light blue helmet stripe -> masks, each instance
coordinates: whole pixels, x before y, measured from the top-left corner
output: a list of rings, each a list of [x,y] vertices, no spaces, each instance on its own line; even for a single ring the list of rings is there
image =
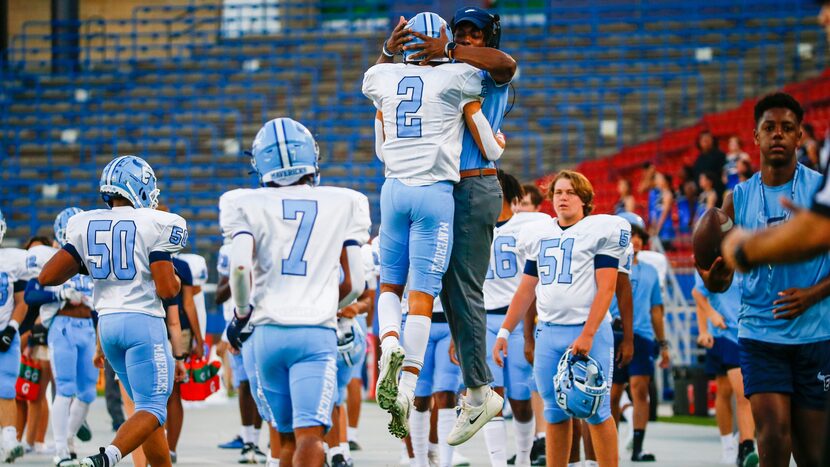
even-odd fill
[[[280,119],[280,125],[279,129],[277,142],[280,149],[280,153],[282,160],[283,167],[289,167],[292,165],[291,163],[289,151],[287,145],[287,137],[285,123],[286,119]]]
[[[277,151],[280,157],[281,168],[286,168],[286,166],[283,162],[282,149],[281,145],[279,143],[279,137],[275,119],[271,121],[271,126],[274,133],[274,140]]]

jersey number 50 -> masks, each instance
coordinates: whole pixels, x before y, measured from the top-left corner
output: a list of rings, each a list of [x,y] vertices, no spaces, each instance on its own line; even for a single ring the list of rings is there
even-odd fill
[[[112,271],[118,280],[133,280],[136,275],[135,259],[134,255],[136,235],[136,224],[131,220],[121,220],[112,225],[112,220],[94,220],[89,222],[87,234],[87,251],[90,258],[88,262],[90,275],[95,279],[107,279]],[[107,243],[98,241],[99,232],[111,232],[111,249]]]

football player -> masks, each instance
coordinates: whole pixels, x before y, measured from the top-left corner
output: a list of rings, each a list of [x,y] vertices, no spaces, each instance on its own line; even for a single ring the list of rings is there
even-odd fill
[[[484,301],[487,312],[487,345],[492,348],[508,307],[521,279],[519,268],[525,261],[520,255],[518,240],[522,235],[536,228],[537,223],[550,221],[550,216],[537,212],[523,212],[514,214],[512,207],[523,198],[522,186],[513,176],[499,170],[498,177],[503,194],[502,209],[495,228],[490,263],[484,284]],[[530,465],[534,433],[533,413],[530,400],[531,394],[532,366],[525,356],[517,352],[506,359],[503,367],[497,366],[489,354],[487,362],[494,377],[493,387],[501,396],[507,394],[513,413],[517,454],[513,462],[519,465]],[[490,455],[491,465],[505,465],[507,434],[504,419],[497,415],[484,428],[485,439]],[[524,323],[520,322],[508,338],[510,347],[516,349],[524,349]]]
[[[78,274],[60,287],[42,288],[35,277],[29,281],[24,297],[28,305],[39,307],[41,323],[49,329],[47,336],[53,367],[56,394],[52,404],[52,428],[55,441],[55,462],[58,467],[79,466],[74,446],[74,437],[84,421],[89,410],[89,405],[95,400],[98,371],[93,364],[96,345],[96,334],[92,318],[92,280],[87,276]],[[66,227],[69,219],[82,211],[74,206],[60,212],[56,218],[54,228],[56,246],[66,245]],[[43,246],[31,248],[29,269],[38,274],[45,263],[54,255],[55,249]]]
[[[524,274],[499,331],[493,351],[493,360],[501,366],[508,349],[508,338],[536,297],[539,321],[537,325],[534,361],[534,377],[545,403],[545,417],[548,423],[546,441],[546,456],[548,465],[567,466],[571,442],[571,417],[557,404],[552,375],[556,374],[556,367],[567,350],[577,355],[589,355],[600,366],[606,381],[611,379],[613,352],[613,335],[608,310],[615,292],[619,263],[630,241],[630,228],[627,222],[617,216],[597,215],[589,216],[593,208],[593,187],[581,173],[561,170],[554,180],[550,191],[557,218],[535,232],[523,247],[527,258]],[[618,465],[617,433],[607,397],[602,397],[598,409],[588,420],[599,465]]]
[[[372,100],[377,110],[375,128],[377,156],[384,162],[386,179],[381,192],[381,283],[378,312],[382,354],[377,389],[377,399],[380,406],[393,416],[388,428],[393,435],[403,438],[408,432],[408,419],[418,375],[423,363],[428,340],[434,298],[441,291],[441,280],[447,268],[452,249],[454,200],[452,183],[460,181],[459,166],[465,120],[488,160],[497,160],[503,151],[503,140],[498,140],[481,110],[481,73],[470,65],[447,63],[450,59],[445,57],[424,64],[412,58],[413,52],[404,51],[404,64],[381,63],[370,68],[364,76],[363,93]],[[463,428],[450,439],[450,444],[460,444],[471,436],[501,409],[502,399],[486,386],[471,388],[472,404],[463,404]],[[435,13],[419,13],[408,22],[405,29],[435,38],[447,23]],[[402,348],[399,341],[401,334],[401,296],[409,276],[409,314]]]
[[[301,124],[287,117],[268,121],[257,134],[252,149],[252,164],[260,178],[261,188],[232,190],[220,197],[220,222],[224,236],[232,239],[230,281],[236,316],[243,321],[249,319],[256,329],[244,348],[253,344],[260,384],[281,437],[280,466],[324,465],[325,457],[322,442],[324,433],[331,425],[332,405],[336,396],[336,312],[361,294],[365,283],[359,245],[367,241],[369,225],[362,224],[368,216],[368,198],[351,190],[318,186],[318,147],[310,132]],[[339,267],[344,269],[344,281],[339,281]]]
[[[233,348],[228,342],[227,333],[222,332],[222,340],[217,346],[217,354],[221,356],[229,348],[231,349],[229,359],[233,385],[237,390],[241,424],[239,435],[232,441],[218,445],[223,449],[239,449],[243,451],[239,463],[251,463],[252,453],[256,462],[262,419],[257,408],[257,404],[252,393],[252,388],[243,360],[243,353],[238,349]],[[214,302],[222,307],[224,320],[229,326],[233,318],[233,308],[229,283],[230,253],[230,243],[225,243],[220,248],[217,258],[217,272],[219,278]]]
[[[16,395],[15,386],[20,364],[20,338],[18,330],[25,317],[27,310],[24,300],[25,276],[25,261],[26,253],[22,250],[11,248],[0,248],[0,329],[0,400],[0,461],[10,463],[24,454],[23,446],[17,441],[17,410],[15,400]],[[0,211],[0,243],[2,243],[7,227],[2,211]]]
[[[149,464],[160,467],[172,465],[163,427],[167,413],[166,405],[174,380],[184,377],[183,356],[172,355],[165,327],[162,299],[173,299],[180,291],[180,282],[174,271],[171,256],[186,244],[187,232],[185,221],[178,215],[156,211],[158,193],[155,174],[149,164],[137,156],[119,156],[109,163],[102,172],[99,191],[109,209],[99,209],[76,214],[69,220],[66,231],[66,243],[43,268],[37,280],[44,286],[59,286],[79,273],[91,275],[94,285],[94,307],[99,315],[99,334],[104,353],[135,404],[136,411],[119,429],[112,443],[95,455],[83,458],[80,464],[85,467],[110,467],[116,465],[122,457],[142,445]],[[180,337],[176,328],[172,327],[174,341]]]
[[[706,349],[706,373],[715,377],[717,388],[715,405],[717,422],[721,435],[722,463],[736,463],[740,466],[758,464],[758,457],[754,447],[755,428],[749,401],[744,394],[738,342],[738,315],[741,304],[740,280],[735,279],[725,293],[712,293],[705,287],[699,274],[695,274],[695,282],[692,294],[695,301],[699,331],[697,344]],[[740,444],[736,445],[733,433],[732,398],[733,393],[735,398],[737,424]]]
[[[633,341],[634,349],[633,358],[628,365],[619,365],[614,368],[610,402],[615,421],[619,424],[620,410],[620,400],[626,384],[630,384],[634,407],[633,419],[630,424],[633,428],[633,441],[632,462],[655,461],[654,455],[642,450],[642,446],[649,414],[649,385],[654,372],[654,358],[656,347],[660,348],[661,359],[660,364],[662,368],[667,368],[670,360],[664,329],[663,314],[663,302],[658,273],[654,267],[640,262],[638,256],[644,244],[648,244],[648,235],[645,229],[645,223],[638,216],[628,213],[624,217],[628,219],[632,230],[633,253],[630,266],[630,278],[633,295]],[[611,309],[612,316],[619,319],[620,311],[615,300]],[[615,334],[615,341],[621,341],[622,337]]]
[[[741,242],[742,233],[734,235],[739,241],[724,246],[729,263],[719,256],[708,270],[698,270],[709,291],[722,292],[728,288],[733,276],[731,264],[746,272],[741,279],[741,309],[738,328],[741,367],[745,393],[749,398],[755,423],[761,466],[788,466],[791,453],[799,464],[820,465],[823,439],[823,428],[826,418],[825,400],[830,380],[830,344],[830,320],[826,319],[830,306],[830,255],[826,253],[788,265],[759,265],[748,258]],[[800,104],[789,94],[775,92],[759,100],[754,109],[754,136],[761,153],[761,170],[748,180],[737,185],[732,193],[725,198],[723,210],[741,229],[754,230],[776,226],[790,219],[793,205],[807,205],[823,184],[822,175],[796,162],[796,149],[802,136],[801,125],[804,112]]]

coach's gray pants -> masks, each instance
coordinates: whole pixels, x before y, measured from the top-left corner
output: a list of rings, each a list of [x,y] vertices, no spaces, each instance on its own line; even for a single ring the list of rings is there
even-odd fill
[[[497,176],[470,177],[463,179],[454,187],[455,210],[452,252],[448,268],[443,278],[443,288],[440,296],[455,344],[462,371],[465,387],[476,387],[488,384],[493,381],[486,359],[487,352],[486,339],[486,314],[483,298],[483,285],[488,268],[495,224],[502,208],[502,193]]]

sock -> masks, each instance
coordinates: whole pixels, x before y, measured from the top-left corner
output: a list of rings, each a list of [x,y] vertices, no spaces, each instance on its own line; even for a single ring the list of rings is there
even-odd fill
[[[429,340],[431,321],[430,317],[419,315],[414,315],[410,314],[407,318],[406,326],[403,332],[403,345],[405,352],[404,367],[414,367],[420,370],[423,366],[424,358]]]
[[[3,446],[7,449],[11,449],[17,445],[17,431],[15,426],[7,426],[2,429],[2,442]]]
[[[735,442],[733,435],[731,433],[729,434],[720,436],[721,442],[722,450],[726,450],[731,448],[734,446]]]
[[[401,371],[400,379],[398,388],[399,392],[405,395],[411,399],[413,398],[415,389],[417,382],[418,376],[411,372],[407,371]]]
[[[535,425],[534,421],[532,419],[527,422],[519,422],[514,418],[515,437],[516,447],[516,465],[526,465],[530,464],[530,455],[533,443],[533,432]]]
[[[352,458],[350,450],[350,447],[348,442],[341,442],[340,445],[341,451],[343,454],[346,460],[348,460]]]
[[[105,448],[105,454],[108,458],[110,467],[115,466],[122,458],[122,454],[118,448],[113,445],[110,445]]]
[[[456,418],[456,413],[455,409],[438,409],[437,429],[439,456],[440,467],[448,467],[452,466],[452,460],[454,448],[447,443],[447,439],[455,424]]]
[[[543,432],[537,432],[535,435],[535,440],[544,439],[546,436],[546,432],[542,431]]]
[[[645,429],[634,429],[634,435],[633,440],[634,438],[633,449],[633,455],[638,455],[642,450],[642,446],[645,434]]]
[[[240,435],[244,444],[253,443],[254,441],[254,425],[243,425]]]
[[[395,332],[400,336],[401,320],[402,322],[401,302],[398,296],[391,292],[382,292],[378,300],[378,316],[379,334],[381,337],[390,332]],[[384,345],[386,339],[383,339],[382,342],[383,351],[387,351]]]
[[[582,461],[576,461],[578,462],[569,463],[568,466],[569,467],[583,467],[583,465]]]
[[[339,454],[339,455],[343,455],[342,449],[340,445],[338,445],[333,447],[329,447],[328,453],[329,457],[329,461],[330,460],[335,456]]]
[[[507,453],[506,452],[506,441],[507,437],[506,426],[503,417],[497,417],[491,419],[483,428],[485,443],[488,449],[491,466],[498,467],[506,466]]]
[[[421,412],[414,409],[410,414],[410,434],[413,452],[416,463],[422,465],[428,465],[428,443],[429,429],[430,411]]]
[[[467,395],[467,399],[470,404],[474,406],[480,406],[484,403],[485,399],[487,393],[490,389],[489,385],[483,385],[478,387],[472,388],[468,388]]]
[[[597,461],[593,460],[588,460],[586,459],[583,464],[583,467],[598,467],[599,465]]]
[[[275,459],[270,457],[270,454],[267,461],[266,467],[279,467],[280,463],[279,459]]]
[[[358,441],[358,428],[356,427],[347,427],[347,438],[349,441],[356,442]]]
[[[89,411],[90,404],[84,402],[76,398],[71,402],[68,420],[68,431],[67,436],[69,440],[74,440],[75,435],[78,431],[86,418]]]
[[[430,442],[428,444],[428,453],[431,454],[438,454],[439,448],[439,444]]]
[[[258,446],[258,445],[260,438],[261,429],[256,428],[252,426],[253,427],[252,432],[252,437],[251,442],[256,445]]]
[[[62,458],[68,457],[69,452],[67,442],[70,432],[68,427],[70,415],[70,410],[72,399],[58,394],[55,397],[52,406],[51,421],[55,443],[56,455]]]

